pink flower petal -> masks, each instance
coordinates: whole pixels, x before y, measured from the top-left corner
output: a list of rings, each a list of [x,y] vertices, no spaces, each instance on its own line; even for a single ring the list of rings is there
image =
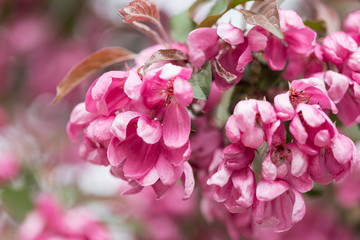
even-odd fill
[[[324,76],[324,80],[329,87],[327,91],[329,96],[334,102],[335,103],[339,103],[344,96],[348,88],[350,80],[347,76],[337,73],[333,71],[327,71]]]
[[[263,161],[262,162],[262,171],[261,169],[262,177],[265,179],[271,181],[275,180],[277,176],[277,169],[276,165],[272,162],[270,154],[270,151],[265,157]]]
[[[264,142],[264,134],[263,130],[257,127],[252,127],[254,128],[249,129],[241,135],[241,142],[247,147],[256,149],[257,148]]]
[[[257,101],[257,105],[258,109],[262,122],[267,124],[275,122],[277,120],[276,115],[276,114],[273,107],[269,102],[265,101]]]
[[[126,132],[128,125],[132,120],[141,116],[142,114],[132,111],[125,111],[127,112],[122,112],[118,114],[115,118],[110,130],[113,135],[114,135],[122,141],[126,139]]]
[[[156,168],[159,176],[162,183],[166,185],[172,185],[174,184],[180,179],[183,172],[184,168],[183,166],[175,167],[171,164],[169,163],[167,159],[165,159],[163,155],[160,155],[160,156],[156,164]]]
[[[308,158],[307,154],[302,151],[298,148],[296,144],[292,143],[290,143],[286,145],[291,151],[292,160],[291,161],[291,174],[296,177],[298,177],[302,175],[307,171],[308,163]]]
[[[159,76],[162,79],[167,80],[171,80],[179,75],[182,70],[182,67],[178,66],[169,63],[164,65]]]
[[[285,67],[286,61],[286,49],[282,42],[276,37],[273,36],[268,39],[268,44],[265,50],[264,56],[268,63],[269,67],[273,70],[277,71],[281,70]]]
[[[267,45],[267,41],[268,39],[266,35],[265,35],[266,33],[261,32],[258,27],[253,27],[248,33],[247,35],[248,43],[250,47],[251,51],[256,52],[260,51],[265,49]]]
[[[323,130],[318,131],[315,136],[314,140],[314,144],[317,146],[322,147],[327,147],[325,146],[329,145],[331,139],[330,138],[330,134],[328,130],[327,129],[323,129]]]
[[[177,102],[184,106],[188,106],[193,100],[193,90],[191,84],[186,80],[184,80],[180,78],[176,78],[174,81],[174,96]]]
[[[341,134],[338,134],[336,138],[333,141],[333,143],[331,147],[333,154],[336,160],[341,164],[345,164],[350,161],[353,155],[353,144],[351,140],[347,137]]]
[[[306,211],[306,207],[305,202],[301,193],[296,192],[298,191],[293,190],[293,191],[295,195],[295,201],[293,206],[292,217],[292,222],[295,223],[296,223],[302,220],[304,216]]]
[[[195,182],[192,168],[188,162],[185,162],[184,165],[184,173],[182,181],[183,181],[184,187],[184,200],[189,199],[191,196],[193,192],[195,186]]]
[[[240,141],[241,134],[237,119],[235,115],[231,115],[228,119],[226,125],[225,130],[226,128],[226,135],[228,138],[232,143],[236,143]]]
[[[140,77],[137,73],[133,71],[129,71],[129,75],[124,85],[124,91],[128,97],[134,100],[138,100],[142,94],[143,86],[143,82]]]
[[[247,168],[242,171],[234,173],[232,176],[232,182],[235,188],[239,191],[240,195],[240,196],[236,201],[236,203],[243,207],[247,208],[252,206],[254,201],[255,193],[255,188],[256,182],[254,174],[250,168]]]
[[[276,111],[278,117],[283,121],[287,121],[292,119],[295,113],[295,111],[290,101],[289,96],[289,92],[285,92],[287,93],[278,94],[274,99],[274,107]]]
[[[92,121],[86,129],[86,135],[95,142],[101,143],[107,141],[109,141],[112,136],[110,129],[113,123],[115,116],[111,115],[112,116],[106,116],[100,117]]]
[[[110,141],[107,152],[107,157],[111,166],[116,166],[120,165],[126,158],[127,154],[126,148],[125,150],[123,146],[124,145],[120,146],[121,143],[118,138],[114,137],[110,140]]]
[[[217,28],[217,34],[226,42],[232,45],[237,45],[243,42],[244,42],[244,38],[243,31],[240,29],[233,26],[232,24],[228,23],[221,23]]]
[[[236,71],[240,72],[241,73],[248,64],[248,63],[252,61],[253,57],[249,46],[247,46],[244,51],[240,56],[238,60],[237,66],[236,67]]]
[[[320,114],[320,110],[312,105],[304,104],[305,103],[301,103],[297,105],[296,112],[302,112],[302,115],[307,124],[313,128],[318,127],[325,122],[325,121],[324,117]]]
[[[146,174],[146,175],[141,178],[136,180],[141,186],[150,186],[154,184],[158,181],[159,177],[158,171],[157,170],[155,166]]]
[[[232,173],[232,172],[228,170],[225,168],[225,164],[221,164],[217,172],[210,177],[207,181],[207,184],[210,185],[216,185],[221,187],[225,186],[228,182]]]
[[[143,141],[149,144],[154,144],[158,142],[161,139],[162,133],[161,123],[146,116],[140,116],[137,123],[137,135],[143,139]]]
[[[256,197],[261,201],[270,201],[276,198],[289,189],[290,185],[286,182],[281,180],[273,181],[269,181],[262,179],[258,184],[256,190]]]
[[[163,137],[165,145],[171,148],[179,148],[183,146],[189,139],[190,129],[190,118],[188,112],[184,106],[177,104],[173,103],[166,109],[163,121]]]
[[[295,140],[301,144],[305,144],[308,137],[308,134],[301,121],[298,115],[297,113],[291,122],[290,121],[289,130],[291,134],[295,139]]]
[[[121,144],[127,148],[127,157],[123,169],[125,177],[129,179],[137,179],[145,176],[154,166],[159,157],[160,151],[159,146],[155,144],[156,145],[149,145],[143,142],[140,138],[133,140],[129,140]]]

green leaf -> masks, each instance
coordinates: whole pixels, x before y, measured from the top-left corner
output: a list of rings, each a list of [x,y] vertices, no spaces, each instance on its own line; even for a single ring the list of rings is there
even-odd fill
[[[1,199],[5,209],[13,218],[19,221],[22,221],[25,217],[28,212],[30,212],[33,208],[33,203],[31,199],[30,191],[29,190],[25,188],[17,189],[9,188],[5,188],[1,194]]]
[[[204,66],[199,72],[193,73],[189,81],[192,86],[193,90],[193,94],[194,98],[198,99],[207,100],[209,96],[211,88],[212,76],[211,69],[211,65],[208,63],[204,65]]]
[[[210,27],[214,25],[217,21],[220,18],[229,10],[237,6],[237,5],[245,3],[253,0],[220,0],[216,2],[214,6],[210,11],[208,16],[198,25],[198,28],[203,27]],[[225,5],[227,7],[224,7],[224,3]]]
[[[196,28],[196,24],[190,17],[186,11],[171,17],[170,22],[171,36],[176,40],[181,42],[185,42],[187,39],[190,32]]]
[[[228,0],[218,0],[215,4],[211,9],[209,12],[208,16],[211,15],[215,15],[223,13],[226,9],[227,11]]]
[[[325,21],[321,20],[315,21],[309,20],[305,20],[304,23],[306,26],[317,32],[324,33],[326,33],[326,25]]]

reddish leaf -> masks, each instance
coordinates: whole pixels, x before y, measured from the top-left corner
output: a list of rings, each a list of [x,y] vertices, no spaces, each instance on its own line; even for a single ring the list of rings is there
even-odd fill
[[[151,58],[146,61],[144,65],[144,71],[146,72],[148,68],[152,64],[158,62],[169,61],[184,60],[188,60],[188,55],[181,51],[176,49],[162,49],[160,50],[159,50],[152,55]]]
[[[250,10],[239,10],[243,13],[245,21],[249,24],[253,25],[257,25],[262,27],[276,36],[281,39],[283,39],[283,35],[280,26],[279,14],[277,6],[277,0],[265,0],[261,2],[255,2],[252,6]]]
[[[86,58],[80,63],[68,72],[64,79],[58,84],[57,89],[57,96],[53,99],[52,104],[54,104],[65,96],[75,87],[79,84],[87,77],[94,72],[98,70],[119,62],[130,60],[135,58],[135,54],[123,48],[112,47],[102,49],[94,53]]]
[[[159,13],[156,4],[154,0],[133,0],[124,8],[119,10],[119,12],[122,16],[124,18],[124,22],[126,23],[130,23],[134,21],[158,21],[159,23]]]
[[[214,59],[212,62],[212,65],[214,69],[220,77],[224,79],[227,83],[232,84],[237,77],[237,76],[229,72],[223,68],[223,67],[218,60]]]

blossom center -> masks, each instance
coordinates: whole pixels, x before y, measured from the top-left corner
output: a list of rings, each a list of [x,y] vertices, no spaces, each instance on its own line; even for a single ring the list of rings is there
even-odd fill
[[[293,107],[295,107],[300,103],[307,103],[309,102],[309,98],[306,93],[307,92],[303,90],[299,91],[296,91],[296,89],[290,88],[289,93],[289,95],[290,101]]]

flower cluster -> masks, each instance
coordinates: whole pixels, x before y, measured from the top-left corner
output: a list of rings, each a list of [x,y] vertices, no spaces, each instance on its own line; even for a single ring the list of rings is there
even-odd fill
[[[236,27],[229,23],[221,23],[213,27],[200,27],[189,33],[187,45],[169,43],[148,48],[136,56],[135,66],[126,71],[110,71],[99,77],[88,90],[85,101],[74,108],[67,127],[69,136],[74,140],[83,131],[82,145],[80,151],[83,158],[96,164],[109,166],[113,175],[129,182],[132,187],[123,194],[132,194],[141,191],[144,187],[151,186],[159,198],[181,179],[185,189],[185,199],[190,197],[195,185],[193,168],[196,172],[198,183],[203,194],[202,211],[207,220],[218,219],[225,222],[233,239],[240,237],[236,229],[243,232],[252,229],[252,221],[261,227],[271,227],[276,231],[285,231],[304,218],[306,206],[303,194],[312,190],[314,182],[325,185],[342,179],[355,169],[360,159],[358,151],[351,139],[340,132],[332,118],[336,118],[347,127],[360,122],[360,46],[360,27],[351,19],[360,19],[360,12],[350,13],[344,24],[345,32],[333,32],[319,42],[315,31],[305,25],[300,16],[292,10],[279,10],[279,28],[282,34],[282,39],[271,30],[259,24],[248,31]],[[251,71],[264,64],[273,72],[277,71],[286,82],[288,89],[280,84],[262,94],[270,99],[257,100],[258,92],[245,87],[247,82],[252,87]],[[236,100],[225,125],[217,124],[213,117],[226,90],[235,88],[233,96]],[[211,64],[211,71],[206,100],[197,94],[199,88],[204,94],[205,76],[199,77]],[[169,49],[177,52],[181,57],[160,56],[161,50]],[[234,95],[242,86],[246,95],[246,99]],[[122,10],[120,14],[128,14]]]
[[[194,187],[194,179],[191,167],[187,161],[191,152],[189,140],[190,128],[190,117],[186,109],[193,99],[192,87],[188,81],[192,73],[191,69],[178,66],[168,63],[158,68],[152,69],[143,76],[133,70],[125,71],[113,71],[105,73],[94,82],[87,92],[85,103],[78,104],[72,112],[70,121],[67,127],[69,135],[75,139],[79,132],[84,131],[83,143],[81,147],[81,155],[90,162],[111,167],[111,172],[116,176],[131,182],[133,187],[129,192],[139,191],[146,186],[152,186],[160,198],[173,184],[183,177],[185,189],[185,198],[190,197]]]

